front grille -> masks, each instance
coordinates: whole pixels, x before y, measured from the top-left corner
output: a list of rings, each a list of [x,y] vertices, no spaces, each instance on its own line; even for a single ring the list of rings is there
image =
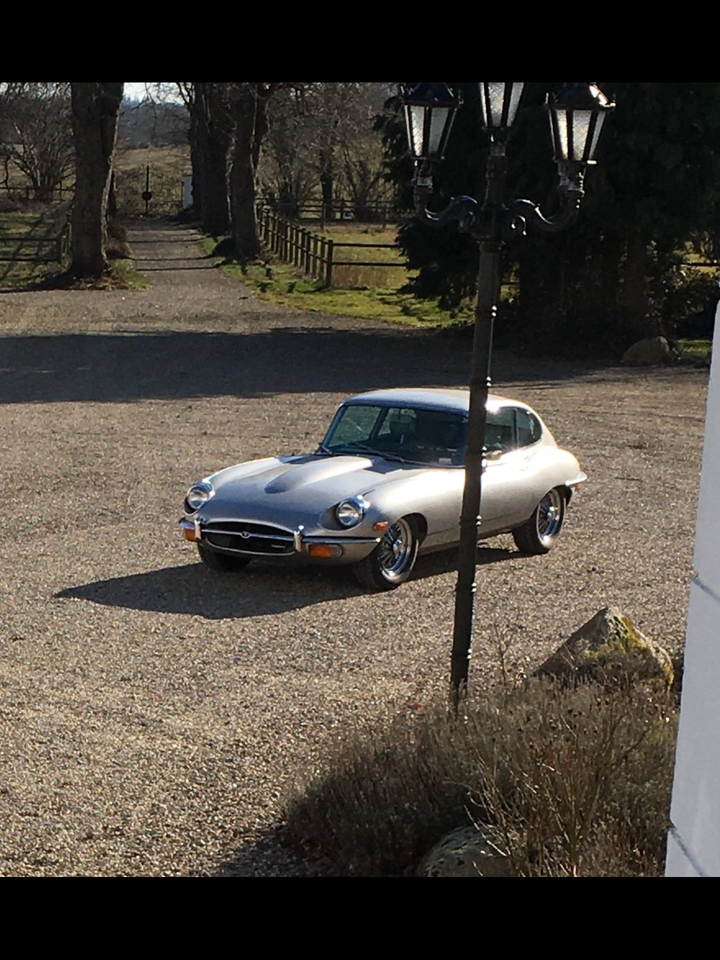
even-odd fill
[[[202,528],[203,537],[209,544],[217,548],[246,553],[277,556],[291,554],[294,550],[294,536],[286,530],[268,525],[249,522],[218,522]]]

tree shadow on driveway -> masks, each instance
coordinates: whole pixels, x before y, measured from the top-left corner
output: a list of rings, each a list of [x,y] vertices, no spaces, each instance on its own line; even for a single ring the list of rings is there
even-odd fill
[[[106,606],[153,612],[198,616],[209,620],[245,619],[276,614],[359,596],[366,592],[357,583],[348,567],[315,567],[303,565],[283,567],[260,561],[239,574],[220,574],[209,571],[200,563],[178,566],[70,587],[55,594],[55,599],[79,599]],[[454,572],[457,568],[457,550],[452,550],[421,557],[417,562],[412,581],[422,580]],[[478,565],[523,559],[522,554],[508,550],[481,547],[478,552]],[[412,589],[412,582],[404,589]]]
[[[227,396],[249,399],[284,394],[337,393],[346,395],[389,386],[454,386],[468,382],[471,346],[468,341],[440,337],[396,327],[372,328],[362,331],[324,327],[300,322],[297,327],[282,326],[245,332],[150,332],[13,336],[0,338],[0,404],[93,401],[103,403]],[[498,381],[541,380],[552,383],[589,374],[591,367],[557,361],[530,362],[498,354],[495,365]]]

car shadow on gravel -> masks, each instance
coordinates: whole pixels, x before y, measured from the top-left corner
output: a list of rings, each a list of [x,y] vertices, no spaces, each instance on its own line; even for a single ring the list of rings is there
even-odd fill
[[[101,605],[145,611],[198,616],[211,620],[251,618],[281,613],[359,596],[366,592],[358,585],[349,568],[299,566],[289,569],[263,562],[256,562],[240,574],[220,574],[209,571],[200,563],[185,565],[105,580],[67,588],[55,594],[55,599],[80,599]],[[453,550],[420,557],[411,580],[417,581],[452,573],[457,569],[457,551]],[[513,551],[482,546],[478,550],[478,565],[524,559],[523,555]],[[404,589],[412,590],[412,581]]]

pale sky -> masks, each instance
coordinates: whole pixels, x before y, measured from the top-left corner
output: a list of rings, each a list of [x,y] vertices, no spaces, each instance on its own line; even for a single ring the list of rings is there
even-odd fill
[[[124,94],[126,99],[131,99],[141,101],[147,96],[146,83],[125,83],[124,88]],[[179,97],[175,96],[168,96],[167,99],[179,102]],[[168,84],[167,86],[172,86]]]
[[[146,96],[145,83],[125,83],[124,88],[124,93],[126,98],[131,99],[141,100]]]

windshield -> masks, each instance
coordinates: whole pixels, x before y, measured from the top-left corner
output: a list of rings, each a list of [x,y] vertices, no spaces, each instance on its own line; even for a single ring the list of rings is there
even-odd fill
[[[323,443],[323,449],[332,454],[371,453],[393,460],[442,466],[460,466],[464,464],[467,428],[467,418],[461,414],[439,410],[365,405],[344,405],[337,414]]]

